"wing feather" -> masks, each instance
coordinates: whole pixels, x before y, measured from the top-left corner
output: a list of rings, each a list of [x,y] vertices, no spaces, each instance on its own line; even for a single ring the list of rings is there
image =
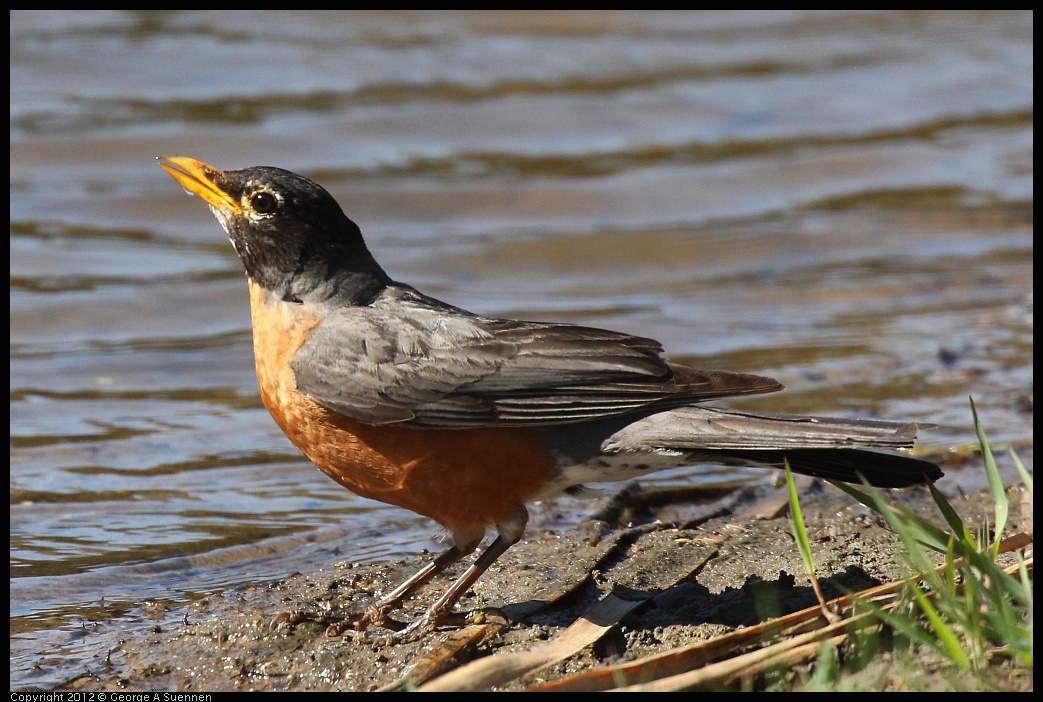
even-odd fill
[[[401,423],[419,427],[471,427],[505,425],[537,426],[577,422],[690,404],[718,397],[776,391],[782,386],[770,378],[722,371],[701,371],[669,364],[661,357],[662,346],[654,340],[611,331],[574,325],[517,321],[476,316],[427,297],[407,287],[391,287],[370,306],[337,309],[323,319],[292,361],[298,389],[326,408],[362,422],[374,424]]]

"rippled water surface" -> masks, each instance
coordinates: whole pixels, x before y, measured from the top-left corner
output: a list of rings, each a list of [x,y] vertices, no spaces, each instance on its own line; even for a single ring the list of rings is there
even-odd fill
[[[388,272],[430,294],[478,312],[617,328],[661,340],[674,361],[773,375],[787,391],[745,402],[762,409],[910,419],[940,425],[921,439],[939,452],[972,440],[967,396],[973,396],[993,441],[1013,444],[1031,466],[1032,324],[1033,16],[1026,12],[805,13],[549,12],[15,12],[11,14],[11,669],[14,688],[51,687],[104,660],[88,632],[134,619],[146,601],[178,602],[348,560],[384,559],[439,547],[435,525],[410,513],[355,498],[320,474],[287,442],[261,405],[253,372],[247,293],[242,267],[214,218],[155,165],[157,154],[185,154],[224,168],[274,164],[317,179],[338,198]],[[533,516],[537,529],[567,526],[587,512],[585,503],[565,500]],[[975,463],[946,469],[949,488],[973,490],[981,483]],[[702,479],[687,470],[660,478],[672,482]]]

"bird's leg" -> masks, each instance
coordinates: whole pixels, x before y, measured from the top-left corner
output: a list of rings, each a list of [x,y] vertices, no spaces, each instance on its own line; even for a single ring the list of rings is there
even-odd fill
[[[412,641],[445,623],[456,603],[467,591],[504,552],[521,539],[528,520],[528,511],[520,504],[508,519],[497,525],[498,537],[426,612],[421,618],[405,627],[399,622],[389,619],[388,615],[400,606],[403,601],[435,576],[476,549],[481,540],[481,532],[454,533],[454,545],[400,585],[369,607],[360,615],[342,624],[331,625],[326,632],[331,635],[337,635],[350,630],[361,631],[372,625],[397,630],[393,637],[398,642]]]
[[[418,589],[444,570],[475,550],[477,542],[462,547],[456,544],[442,553],[390,592],[366,608],[362,614],[351,618],[347,621],[331,625],[327,630],[328,635],[338,635],[349,630],[363,631],[370,625],[383,626],[390,628],[399,628],[401,624],[388,619],[389,614],[399,608],[402,602]]]
[[[502,554],[519,540],[521,535],[506,537],[501,534],[425,613],[422,617],[394,635],[394,639],[399,642],[412,641],[433,630],[445,622],[456,603],[481,576]]]
[[[441,554],[390,592],[368,607],[365,614],[367,622],[382,627],[386,622],[387,615],[399,608],[402,602],[437,575],[475,550],[477,544],[462,548],[455,545]]]

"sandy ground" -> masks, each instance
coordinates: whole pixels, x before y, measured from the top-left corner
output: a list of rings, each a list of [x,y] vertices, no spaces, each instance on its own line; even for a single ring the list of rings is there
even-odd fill
[[[789,528],[785,486],[693,496],[629,491],[606,503],[592,521],[564,534],[532,531],[488,571],[461,602],[460,609],[485,611],[462,629],[444,629],[411,643],[391,643],[385,629],[371,628],[364,637],[327,635],[327,625],[370,601],[431,559],[429,554],[404,562],[369,564],[331,563],[331,569],[224,593],[176,610],[143,605],[140,618],[120,626],[100,624],[93,633],[108,653],[88,671],[67,681],[66,690],[124,691],[321,690],[362,691],[405,689],[470,660],[532,649],[550,641],[609,594],[638,604],[594,644],[555,664],[503,683],[494,689],[516,690],[575,673],[670,650],[813,605],[816,600]],[[802,479],[802,504],[826,598],[842,594],[838,587],[860,589],[909,574],[894,540],[880,518],[831,486]],[[984,494],[954,500],[966,521],[980,524],[992,511]],[[415,618],[448,582],[443,576],[430,583],[408,606],[401,619]],[[938,515],[925,489],[892,492],[895,501]],[[300,610],[316,619],[269,629],[273,614]],[[806,670],[797,669],[774,677],[774,690],[796,683]],[[1032,514],[1019,508],[1021,492],[1012,492],[1012,529]],[[884,676],[871,684],[900,689],[903,683]],[[942,675],[916,687],[947,689]],[[1031,677],[1011,687],[1031,687]]]

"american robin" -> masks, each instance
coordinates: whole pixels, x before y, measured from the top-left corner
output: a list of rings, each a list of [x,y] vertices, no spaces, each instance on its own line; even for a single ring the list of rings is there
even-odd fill
[[[356,626],[389,625],[388,615],[424,583],[477,548],[488,528],[496,530],[496,539],[422,616],[395,636],[412,639],[443,624],[457,601],[498,557],[524,535],[528,502],[579,489],[584,482],[618,481],[669,468],[698,464],[781,467],[785,458],[797,473],[851,482],[862,478],[879,487],[904,487],[939,479],[943,474],[935,463],[861,448],[911,448],[918,428],[911,423],[782,415],[732,410],[701,404],[712,399],[782,390],[772,378],[718,370],[699,370],[665,362],[659,342],[624,333],[568,324],[523,321],[480,316],[440,301],[392,279],[372,257],[357,226],[323,187],[295,173],[268,166],[225,171],[187,157],[160,157],[160,166],[190,193],[203,198],[223,226],[246,269],[250,296],[256,370],[263,402],[292,443],[329,476],[358,495],[403,507],[434,519],[451,533],[454,545],[365,611]]]

